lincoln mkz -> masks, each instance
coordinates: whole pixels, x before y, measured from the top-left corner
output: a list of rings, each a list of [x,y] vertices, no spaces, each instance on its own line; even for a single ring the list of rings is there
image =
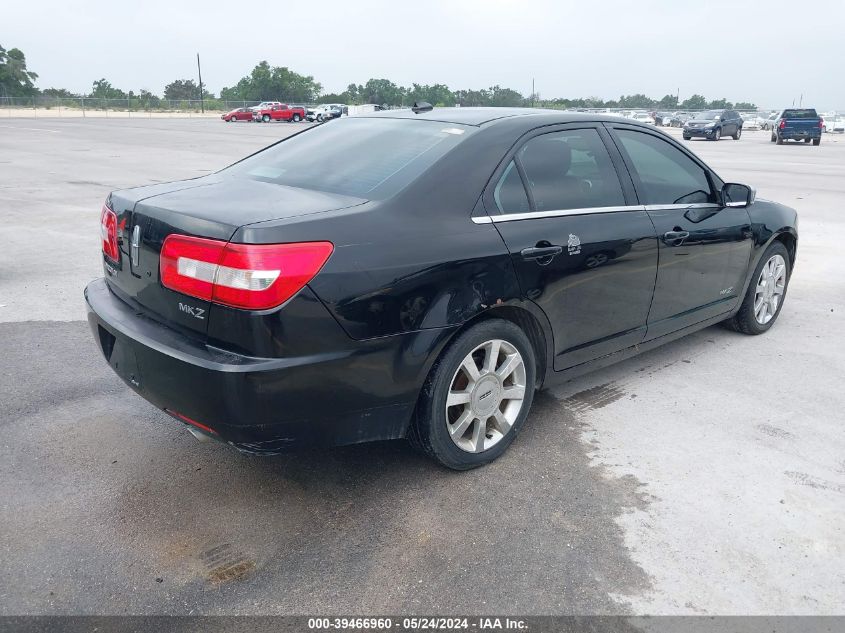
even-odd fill
[[[108,196],[101,215],[103,275],[85,288],[91,328],[107,362],[129,387],[203,438],[216,438],[250,453],[273,454],[302,445],[331,446],[405,437],[444,466],[464,470],[492,461],[508,448],[526,421],[537,389],[603,366],[719,322],[746,334],[762,334],[773,326],[782,308],[797,252],[797,217],[791,208],[756,198],[753,187],[724,181],[685,146],[654,127],[607,116],[526,109],[433,109],[429,106],[342,119],[295,134],[216,173],[195,179],[115,191]]]

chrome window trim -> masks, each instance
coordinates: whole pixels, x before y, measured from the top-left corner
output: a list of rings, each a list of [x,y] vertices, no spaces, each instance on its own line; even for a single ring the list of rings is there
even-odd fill
[[[693,203],[691,204],[660,204],[646,205],[645,207],[647,211],[671,210],[686,209],[716,208],[720,208],[720,205],[713,203]]]
[[[559,210],[539,211],[520,213],[515,213],[487,216],[473,217],[472,221],[477,224],[484,224],[525,220],[572,216],[588,215],[592,214],[625,212],[636,211],[643,211],[647,208],[642,205],[624,205],[620,206],[583,208]]]

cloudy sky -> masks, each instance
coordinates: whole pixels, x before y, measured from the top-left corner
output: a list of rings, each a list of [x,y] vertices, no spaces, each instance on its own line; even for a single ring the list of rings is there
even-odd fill
[[[60,87],[86,93],[95,79],[104,77],[123,90],[147,89],[159,94],[172,79],[196,77],[195,53],[202,55],[204,80],[213,92],[234,84],[261,59],[317,78],[327,92],[342,91],[349,82],[363,83],[370,77],[390,79],[398,83],[445,83],[452,88],[481,88],[497,84],[530,94],[532,76],[543,98],[593,96],[612,98],[640,91],[657,98],[680,91],[681,100],[694,93],[775,108],[790,104],[803,93],[804,104],[845,110],[845,5],[842,0],[820,0],[802,5],[794,0],[629,0],[548,1],[544,0],[262,0],[149,0],[131,2],[93,0],[5,2],[0,23],[0,45],[22,48],[41,88]]]

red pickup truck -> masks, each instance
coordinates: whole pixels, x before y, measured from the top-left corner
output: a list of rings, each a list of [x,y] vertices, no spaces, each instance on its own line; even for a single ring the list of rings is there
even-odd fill
[[[269,122],[272,120],[279,121],[298,122],[305,119],[305,110],[301,107],[291,107],[285,104],[281,104],[268,107],[255,112],[254,116],[254,120],[258,121]]]

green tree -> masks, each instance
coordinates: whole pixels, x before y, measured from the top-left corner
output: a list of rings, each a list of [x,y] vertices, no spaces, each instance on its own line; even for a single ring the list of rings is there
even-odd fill
[[[656,107],[662,110],[670,110],[678,108],[678,97],[674,95],[666,95],[657,102]]]
[[[108,99],[123,99],[127,98],[127,94],[123,91],[114,87],[104,78],[93,82],[92,91],[89,96],[93,98]]]
[[[652,99],[643,94],[633,94],[635,95],[624,96],[626,95],[620,96],[619,102],[619,107],[626,108],[650,108],[655,106],[656,102]]]
[[[690,97],[686,99],[681,103],[681,107],[686,110],[702,110],[707,109],[708,105],[706,98],[701,95],[695,94]]]
[[[25,55],[20,49],[14,48],[7,50],[0,45],[0,96],[18,97],[23,96],[32,96],[38,93],[34,83],[39,75],[27,69]]]
[[[497,85],[490,88],[486,91],[488,95],[488,105],[498,107],[517,107],[525,105],[525,100],[522,94],[510,88],[503,88]]]
[[[406,91],[408,103],[420,101],[424,101],[436,106],[451,106],[455,104],[455,97],[451,90],[445,84],[423,85],[415,83]]]
[[[168,100],[194,100],[199,99],[199,90],[198,86],[193,79],[182,79],[176,80],[165,86],[164,93],[164,98]],[[204,87],[202,95],[206,98],[213,98],[213,94],[209,93]]]
[[[226,100],[260,101],[267,100],[285,100],[291,102],[312,102],[316,100],[321,91],[322,87],[320,83],[315,81],[313,76],[303,76],[285,67],[271,67],[267,61],[261,61],[248,76],[243,77],[234,87],[221,90],[220,98]]]
[[[744,110],[753,111],[757,110],[757,106],[753,103],[749,102],[737,102],[734,106],[735,109],[740,110]]]
[[[66,89],[49,88],[40,92],[44,96],[58,98],[79,98],[79,95],[70,91]]]
[[[714,100],[709,103],[708,107],[714,109],[733,109],[733,104],[725,99],[723,97],[722,99]]]
[[[391,105],[396,106],[405,104],[406,98],[406,91],[400,86],[387,79],[377,79],[371,78],[364,85],[359,93],[362,103],[369,103],[381,105]]]

